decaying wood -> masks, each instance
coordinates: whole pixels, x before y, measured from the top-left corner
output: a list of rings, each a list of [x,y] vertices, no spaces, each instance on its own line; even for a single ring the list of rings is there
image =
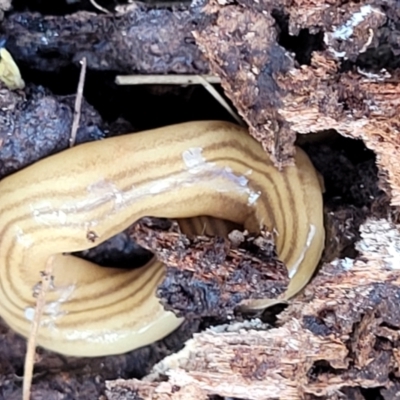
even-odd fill
[[[205,74],[208,70],[208,64],[195,44],[191,32],[195,27],[196,17],[187,9],[155,9],[136,2],[121,14],[99,14],[84,12],[63,16],[46,16],[30,13],[16,13],[5,20],[2,26],[7,33],[7,45],[17,62],[27,63],[30,67],[44,71],[53,71],[58,68],[77,63],[86,56],[88,69],[107,71],[117,71],[121,73],[143,73],[152,74],[170,73]]]
[[[400,94],[398,74],[385,71],[368,71],[355,66],[348,72],[341,72],[341,63],[346,60],[355,61],[360,54],[381,44],[386,39],[395,49],[399,34],[392,22],[397,17],[394,3],[389,2],[389,8],[384,12],[383,4],[376,2],[373,6],[361,3],[343,5],[335,4],[315,5],[307,3],[280,4],[289,15],[289,32],[295,34],[306,27],[313,32],[325,31],[323,38],[326,49],[313,51],[308,62],[300,66],[294,56],[278,44],[278,26],[271,12],[278,4],[267,2],[248,2],[244,0],[235,5],[221,5],[212,0],[206,9],[210,18],[194,36],[210,63],[212,71],[221,78],[222,85],[241,115],[250,126],[250,133],[262,143],[278,164],[290,163],[296,133],[307,133],[334,129],[343,135],[363,140],[367,146],[376,153],[378,165],[386,178],[381,185],[390,193],[392,205],[400,205],[400,169],[392,157],[400,144],[398,116],[400,111]]]
[[[349,387],[362,387],[367,388],[386,387],[386,391],[382,392],[383,398],[389,400],[398,375],[400,312],[398,301],[400,294],[400,278],[398,271],[400,256],[400,226],[385,220],[369,219],[361,228],[361,239],[356,246],[360,254],[356,259],[344,259],[325,264],[315,279],[279,318],[279,327],[271,329],[258,321],[213,328],[195,335],[180,352],[165,359],[154,367],[152,373],[142,381],[137,380],[107,382],[108,398],[112,400],[122,399],[121,393],[128,391],[138,398],[159,400],[182,399],[183,392],[187,399],[204,399],[212,395],[251,399],[312,399],[317,397],[321,399],[345,399]]]
[[[262,232],[258,235],[251,235],[245,232],[233,231],[241,239],[236,244],[232,239],[220,237],[209,237],[201,235],[190,238],[181,232],[177,222],[173,222],[167,230],[164,228],[165,222],[149,218],[144,218],[132,226],[129,232],[136,243],[155,253],[157,259],[166,265],[166,276],[157,290],[157,294],[165,309],[173,311],[177,316],[191,319],[203,317],[213,317],[223,319],[232,318],[235,308],[245,299],[276,298],[286,290],[289,280],[287,270],[284,264],[277,259],[272,235],[267,232]]]
[[[82,13],[64,17],[46,17],[28,13],[11,15],[2,26],[8,37],[8,45],[17,61],[45,71],[76,63],[85,55],[89,69],[112,70],[121,73],[213,73],[219,76],[226,93],[250,127],[250,131],[281,166],[290,162],[296,135],[333,129],[347,137],[361,140],[376,153],[382,185],[393,205],[400,206],[400,166],[398,162],[400,99],[398,64],[380,55],[399,54],[399,13],[395,0],[347,3],[337,0],[321,3],[306,1],[222,1],[209,0],[203,9],[152,9],[136,4],[120,15],[98,15]],[[369,218],[356,233],[355,225],[348,229],[349,220],[359,221],[375,211],[373,205],[366,202],[343,210],[332,218],[338,220],[336,234],[352,233],[344,239],[344,245],[352,244],[359,233],[358,255],[345,258],[339,251],[330,253],[338,259],[324,264],[313,281],[279,318],[277,327],[272,328],[257,321],[215,328],[195,335],[182,351],[158,364],[145,380],[108,382],[108,399],[205,399],[212,395],[251,399],[362,399],[361,388],[380,388],[379,393],[386,400],[397,398],[399,391],[399,342],[400,316],[398,305],[400,294],[400,227],[387,218]],[[144,372],[153,350],[143,349],[138,357],[117,357],[118,371],[127,365],[123,377]],[[1,112],[7,128],[14,122],[22,128],[16,132],[36,132],[29,122],[12,118],[16,102],[10,98],[2,105]],[[298,35],[308,29],[312,43],[301,51],[285,48],[283,35]],[[68,359],[74,369],[84,366],[108,379],[115,370],[103,358],[106,372],[91,361],[75,361]],[[2,364],[2,387],[12,387],[15,368],[9,360]],[[191,241],[182,259],[190,263],[192,255],[213,241]],[[71,113],[55,104],[53,113],[40,118],[50,124],[54,123],[53,115],[68,116],[65,129],[69,130]],[[65,386],[71,380],[68,374],[52,380],[55,386]],[[177,251],[170,253],[169,261],[176,267],[182,262]],[[36,110],[40,101],[48,108],[52,101],[40,95],[32,107]],[[56,358],[57,371],[63,370],[64,358]],[[386,217],[389,208],[386,202],[378,214]],[[0,342],[5,354],[8,339],[5,334]],[[2,151],[13,145],[5,135]],[[88,383],[94,386],[95,376],[89,374]],[[74,387],[73,395],[80,391]]]

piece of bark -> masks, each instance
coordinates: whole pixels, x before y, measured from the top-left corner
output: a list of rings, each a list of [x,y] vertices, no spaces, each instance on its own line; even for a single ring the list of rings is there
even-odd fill
[[[334,129],[345,136],[357,139],[362,139],[367,147],[375,152],[380,170],[382,187],[389,194],[393,205],[400,205],[400,180],[399,165],[393,155],[400,144],[397,132],[398,126],[397,116],[400,111],[400,104],[397,100],[400,93],[399,85],[391,81],[387,74],[368,74],[349,72],[341,74],[337,82],[332,77],[326,76],[321,81],[321,76],[328,67],[329,59],[319,56],[314,56],[310,67],[304,66],[302,70],[303,74],[302,78],[303,82],[297,88],[299,92],[304,90],[304,95],[301,100],[297,94],[293,93],[285,99],[284,106],[281,112],[290,123],[293,129],[301,133],[315,132],[327,129]],[[285,85],[289,85],[294,82],[286,81]]]
[[[190,238],[182,233],[177,222],[173,222],[166,231],[164,226],[159,227],[157,219],[143,218],[131,227],[130,232],[132,238],[141,246],[155,253],[157,259],[166,265],[166,276],[157,290],[157,295],[160,299],[165,309],[173,311],[177,316],[188,318],[213,317],[224,319],[233,315],[235,308],[244,300],[266,298],[275,298],[286,290],[289,279],[287,270],[284,264],[277,260],[272,235],[265,232],[255,235],[233,231],[242,238],[235,243],[232,234],[230,238],[216,237],[209,237],[200,235]]]
[[[385,14],[377,7],[368,6],[366,11],[360,5],[346,6],[335,12],[328,6],[322,8],[326,15],[321,13],[321,7],[314,6],[314,13],[309,10],[313,18],[301,19],[296,26],[290,26],[291,32],[298,33],[299,29],[313,27],[317,22],[319,29],[326,28],[325,40],[328,50],[313,53],[327,57],[331,52],[335,55],[312,77],[305,73],[297,64],[294,56],[278,44],[278,26],[272,15],[274,3],[262,1],[255,3],[244,0],[235,5],[227,5],[211,1],[206,11],[210,16],[207,22],[202,25],[202,29],[195,32],[195,37],[210,63],[212,71],[221,77],[221,82],[226,94],[232,100],[239,112],[248,124],[252,135],[259,140],[279,165],[290,163],[294,150],[293,145],[297,132],[305,133],[303,129],[299,131],[284,111],[287,104],[296,107],[297,118],[303,119],[308,122],[309,115],[303,117],[303,112],[313,105],[318,106],[320,114],[326,114],[326,118],[336,117],[336,108],[341,109],[339,99],[330,99],[330,88],[325,80],[337,80],[340,58],[353,58],[373,43],[370,39],[386,20]],[[358,12],[362,21],[357,21],[346,30],[339,27],[337,31],[329,34],[332,24],[345,25]],[[292,22],[298,20],[291,17],[304,12],[305,5],[291,6],[287,11]],[[310,129],[305,132],[317,131],[321,129]],[[275,2],[276,7],[282,6],[280,2]],[[342,36],[338,37],[336,32],[343,32]],[[325,129],[335,128],[325,124]],[[314,84],[310,84],[310,79],[314,78]],[[366,30],[369,36],[364,38]],[[312,5],[308,4],[309,8],[313,9]]]
[[[137,2],[122,14],[99,14],[84,12],[63,16],[43,16],[37,13],[18,13],[11,15],[1,26],[7,37],[7,46],[18,63],[28,64],[30,68],[46,71],[51,71],[74,63],[78,65],[82,58],[86,56],[88,69],[115,71],[122,73],[187,73],[194,74],[208,72],[208,64],[195,44],[191,32],[195,28],[196,16],[186,9],[153,9]]]
[[[272,156],[278,164],[286,163],[288,158],[293,155],[293,145],[295,138],[295,134],[279,113],[284,94],[275,81],[275,74],[286,76],[294,67],[294,60],[277,42],[277,31],[275,25],[275,21],[268,12],[257,12],[252,7],[230,6],[221,6],[210,4],[208,10],[211,15],[209,19],[201,25],[202,29],[194,32],[194,36],[210,63],[212,71],[221,78],[221,83],[226,95],[230,98],[243,118],[249,126],[250,134],[256,138]]]
[[[375,152],[382,177],[382,187],[390,194],[392,205],[400,205],[400,169],[393,157],[399,144],[397,116],[400,110],[398,76],[387,72],[373,73],[361,69],[345,72],[340,71],[341,62],[346,59],[355,60],[356,56],[373,46],[381,44],[381,26],[393,17],[393,7],[387,16],[378,2],[372,6],[360,4],[345,5],[334,11],[335,5],[322,7],[308,3],[284,4],[289,15],[289,28],[291,33],[297,33],[299,29],[324,30],[325,51],[313,51],[309,64],[299,66],[294,56],[277,43],[278,29],[275,19],[270,15],[275,3],[262,1],[254,3],[243,0],[234,5],[211,1],[205,10],[209,17],[195,33],[195,38],[209,61],[213,72],[220,76],[225,92],[248,124],[251,134],[262,143],[278,165],[291,164],[296,133],[307,133],[333,129],[346,136],[362,140]],[[390,32],[393,39],[399,34],[393,23]],[[307,18],[295,19],[306,10]]]
[[[367,49],[376,47],[380,44],[378,32],[380,27],[388,20],[386,14],[381,8],[382,2],[377,2],[374,4],[350,3],[345,4],[335,1],[331,2],[323,7],[311,3],[307,1],[301,1],[294,7],[285,6],[285,11],[288,11],[290,15],[288,25],[289,35],[298,35],[301,29],[309,29],[312,34],[320,31],[324,32],[324,43],[327,47],[328,52],[334,56],[337,60],[348,60],[355,61],[361,53],[364,53]]]
[[[153,368],[152,373],[141,381],[137,380],[107,382],[107,395],[110,400],[120,399],[121,390],[131,393],[133,399],[180,399],[179,391],[191,387],[195,395],[186,399],[205,398],[212,395],[262,400],[271,399],[320,399],[345,398],[341,392],[352,388],[386,388],[382,391],[387,396],[394,391],[398,375],[398,354],[400,319],[398,300],[400,293],[400,280],[398,272],[400,257],[400,226],[385,220],[369,219],[361,228],[361,239],[356,246],[360,254],[356,259],[340,259],[325,265],[301,296],[297,297],[279,319],[279,327],[272,329],[256,321],[217,327],[195,335],[180,352],[165,359]]]
[[[319,339],[307,331],[303,331],[296,321],[282,328],[269,330],[257,320],[243,324],[236,324],[228,326],[215,328],[195,335],[193,339],[189,340],[182,351],[165,359],[153,368],[153,373],[142,381],[133,379],[124,383],[125,390],[128,382],[132,391],[137,393],[137,398],[150,399],[179,399],[179,391],[190,386],[197,389],[196,396],[203,398],[213,395],[247,399],[300,399],[298,388],[306,383],[305,373],[318,359],[329,358],[334,359],[338,368],[347,368],[346,358],[347,350],[343,344],[323,338]],[[118,381],[106,383],[108,400],[116,400],[114,393],[118,393],[119,389]],[[168,378],[168,382],[158,382],[164,379]],[[196,397],[187,397],[191,400]]]

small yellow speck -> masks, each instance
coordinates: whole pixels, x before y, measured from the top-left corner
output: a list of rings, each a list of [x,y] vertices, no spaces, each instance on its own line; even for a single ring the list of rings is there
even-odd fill
[[[5,85],[11,90],[22,89],[26,86],[22,78],[18,67],[10,54],[4,47],[0,49],[0,80],[5,83]]]

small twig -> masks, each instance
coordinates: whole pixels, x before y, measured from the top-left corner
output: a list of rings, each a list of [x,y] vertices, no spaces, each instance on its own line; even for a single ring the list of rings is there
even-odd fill
[[[221,106],[225,108],[228,112],[236,121],[239,125],[244,126],[245,126],[244,122],[242,120],[238,115],[230,106],[215,88],[200,75],[197,75],[196,79],[197,79],[199,83],[203,85],[206,90],[219,102]]]
[[[42,278],[38,293],[34,293],[37,297],[33,321],[32,320],[31,331],[29,336],[25,358],[23,384],[23,400],[30,400],[30,395],[34,365],[36,345],[37,335],[40,325],[41,318],[45,304],[45,297],[50,287],[52,282],[53,256],[48,259],[45,270],[42,274]],[[78,86],[74,110],[74,117],[71,129],[70,142],[70,148],[74,145],[79,124],[81,112],[81,107],[83,95],[83,91],[86,69],[86,58],[83,58],[81,62],[81,69]]]
[[[69,143],[70,147],[74,146],[76,139],[77,132],[79,125],[80,118],[81,112],[81,107],[83,95],[83,90],[85,78],[87,63],[85,56],[81,61],[81,68],[77,92],[74,109],[74,116]]]
[[[30,400],[30,391],[32,382],[36,345],[37,333],[40,325],[40,321],[45,304],[45,297],[51,285],[52,281],[53,257],[50,257],[46,264],[45,270],[42,274],[42,278],[39,291],[37,297],[34,316],[32,323],[26,351],[24,367],[23,388],[23,400]]]
[[[203,84],[197,80],[198,75],[118,75],[115,80],[116,84],[121,85],[143,85],[147,84],[184,85],[194,85]],[[202,75],[203,79],[210,83],[216,84],[220,83],[220,78],[216,76],[210,75]]]
[[[206,90],[216,99],[241,126],[245,126],[244,122],[241,119],[212,85],[213,84],[218,84],[221,82],[219,77],[211,75],[125,75],[127,76],[117,75],[115,82],[119,85],[133,85],[156,84],[163,85],[161,84],[180,85],[203,85]]]
[[[89,0],[92,5],[97,9],[102,12],[108,14],[110,14],[110,11],[100,5],[94,0]]]

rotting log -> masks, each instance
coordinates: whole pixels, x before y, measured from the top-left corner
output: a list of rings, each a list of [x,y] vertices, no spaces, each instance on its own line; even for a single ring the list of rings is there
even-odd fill
[[[235,308],[245,299],[276,298],[286,290],[289,282],[288,272],[284,264],[277,259],[272,233],[263,231],[258,235],[254,235],[234,229],[228,237],[211,237],[204,235],[185,235],[175,220],[170,226],[165,226],[165,221],[152,218],[143,218],[133,225],[128,231],[133,240],[142,247],[154,253],[158,260],[165,264],[166,274],[157,291],[157,295],[166,310],[174,311],[175,315],[188,319],[213,318],[224,320],[234,318]],[[235,241],[234,236],[240,239]]]
[[[204,11],[209,17],[208,22],[203,22],[202,29],[194,33],[197,41],[210,63],[211,70],[220,77],[226,93],[250,127],[250,133],[259,140],[278,163],[283,165],[290,162],[296,135],[333,129],[343,135],[364,141],[367,147],[376,152],[378,167],[387,178],[381,183],[388,192],[393,191],[391,201],[393,205],[400,205],[400,176],[398,168],[393,168],[392,156],[400,144],[398,133],[400,104],[399,76],[397,71],[375,70],[369,71],[365,53],[369,54],[371,59],[385,46],[386,53],[392,54],[396,52],[400,33],[394,24],[398,17],[394,2],[367,4],[360,3],[343,5],[336,3],[314,5],[304,1],[294,3],[260,2],[254,3],[243,0],[234,5],[221,5],[211,0]],[[296,35],[302,28],[321,36],[319,45],[308,44],[309,57],[300,64],[295,53],[291,53],[279,44],[279,29],[277,21],[284,16],[288,18],[287,27],[289,34]],[[388,67],[397,67],[389,58]],[[343,70],[342,65],[346,61],[348,66]],[[275,10],[280,9],[281,17]]]
[[[398,272],[400,256],[400,226],[383,219],[369,219],[361,227],[361,240],[355,245],[360,254],[356,259],[338,259],[324,265],[314,280],[306,289],[279,317],[278,327],[272,329],[256,320],[216,327],[195,335],[180,352],[168,357],[155,366],[150,375],[142,380],[113,381],[107,382],[107,395],[109,400],[120,400],[128,392],[136,399],[170,400],[187,399],[205,399],[212,395],[258,400],[265,399],[346,399],[349,392],[355,397],[360,388],[386,388],[380,393],[385,400],[393,399],[392,394],[398,386],[397,380],[398,376],[400,314],[398,304],[400,293],[400,277]]]
[[[107,15],[84,12],[63,16],[43,16],[38,13],[15,13],[3,22],[2,29],[6,32],[7,46],[19,63],[27,63],[29,67],[43,71],[50,71],[79,62],[82,58],[86,56],[88,69],[126,73],[144,73],[148,74],[179,73],[194,74],[208,72],[208,64],[195,43],[191,31],[195,28],[196,18],[188,9],[156,9],[137,3],[120,13]]]

